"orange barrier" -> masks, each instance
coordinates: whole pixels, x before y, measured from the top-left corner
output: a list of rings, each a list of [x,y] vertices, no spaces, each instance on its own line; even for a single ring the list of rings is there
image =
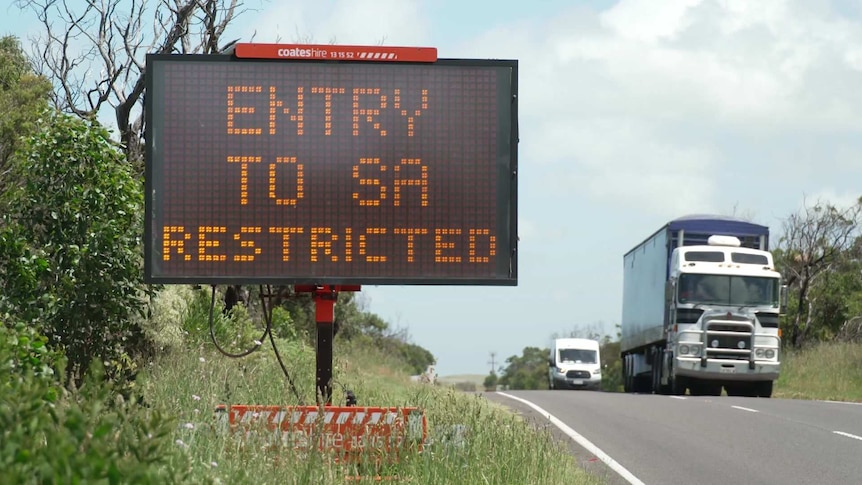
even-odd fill
[[[336,406],[220,405],[216,409],[217,420],[223,425],[228,425],[231,431],[242,431],[248,435],[265,430],[270,433],[269,437],[285,446],[300,450],[315,449],[326,452],[333,452],[350,461],[368,452],[379,459],[380,451],[397,457],[398,452],[410,449],[422,451],[427,435],[427,422],[424,412],[417,408]]]

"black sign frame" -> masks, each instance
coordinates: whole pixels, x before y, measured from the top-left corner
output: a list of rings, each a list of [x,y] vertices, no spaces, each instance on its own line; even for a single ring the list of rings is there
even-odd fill
[[[166,163],[164,159],[165,122],[165,101],[159,85],[165,66],[175,63],[204,67],[219,64],[243,64],[245,68],[252,69],[257,65],[279,64],[279,68],[289,69],[298,64],[336,65],[341,69],[372,63],[353,61],[313,61],[242,59],[229,55],[152,55],[147,55],[145,113],[145,181],[144,278],[147,283],[164,284],[290,284],[347,285],[517,285],[518,237],[517,201],[518,157],[518,64],[516,60],[440,59],[432,63],[373,63],[382,69],[415,66],[427,69],[476,68],[493,70],[500,80],[495,97],[497,106],[496,137],[497,151],[493,175],[496,187],[496,220],[494,224],[496,251],[493,274],[465,271],[458,275],[438,274],[352,274],[338,271],[326,274],[298,273],[289,275],[274,270],[271,274],[245,274],[229,271],[202,273],[165,270],[158,257],[162,256],[166,223],[163,214],[167,211],[161,198],[165,185],[163,174]]]

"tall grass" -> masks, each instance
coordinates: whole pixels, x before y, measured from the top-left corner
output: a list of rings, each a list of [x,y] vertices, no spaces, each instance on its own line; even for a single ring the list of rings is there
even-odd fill
[[[806,349],[795,351],[787,351],[783,353],[781,373],[774,392],[775,397],[802,399],[845,400],[862,402],[862,345],[850,343],[821,343]]]
[[[481,395],[462,393],[450,388],[410,382],[406,372],[398,361],[371,348],[357,348],[341,344],[334,371],[336,383],[333,404],[342,404],[344,389],[353,389],[361,406],[419,407],[425,411],[429,426],[427,446],[422,453],[409,453],[387,468],[384,474],[399,477],[399,483],[444,484],[559,484],[601,483],[581,469],[564,447],[552,439],[548,430],[540,430],[511,413],[486,401]],[[281,448],[265,450],[263,442],[232,435],[216,424],[213,411],[218,404],[249,404],[294,405],[300,402],[291,392],[270,348],[263,348],[251,356],[240,359],[226,359],[205,346],[190,352],[181,352],[163,357],[151,366],[143,383],[146,397],[150,405],[162,407],[180,418],[175,440],[178,451],[189,456],[195,482],[248,483],[343,483],[356,471],[335,463],[325,455]],[[279,347],[295,377],[296,384],[304,404],[313,404],[314,355],[312,349],[304,345],[281,341]]]
[[[176,346],[176,339],[165,338],[165,351],[147,367],[139,379],[147,404],[179,418],[174,438],[177,465],[188,466],[193,483],[247,483],[266,484],[353,483],[357,472],[366,479],[376,475],[397,476],[399,483],[436,484],[576,484],[602,482],[580,469],[566,447],[553,439],[548,429],[539,429],[502,407],[489,402],[481,395],[459,392],[451,388],[411,382],[407,366],[402,360],[362,339],[350,343],[335,339],[332,404],[344,405],[347,390],[354,392],[359,406],[414,407],[424,410],[428,425],[428,435],[423,452],[404,452],[395,463],[361,467],[336,463],[327,453],[275,446],[263,436],[257,438],[231,433],[216,420],[215,406],[241,404],[289,406],[315,404],[315,350],[294,334],[276,341],[291,378],[287,380],[268,342],[250,355],[236,360],[222,355],[202,336],[208,337],[208,299],[202,293],[187,299],[188,305],[171,304],[171,322],[160,322],[159,329],[183,336],[183,343]],[[239,350],[239,343],[249,341],[248,313],[232,317],[241,325],[231,330],[230,323],[216,308],[217,337],[229,343],[232,351]],[[375,456],[362,457],[370,463]]]

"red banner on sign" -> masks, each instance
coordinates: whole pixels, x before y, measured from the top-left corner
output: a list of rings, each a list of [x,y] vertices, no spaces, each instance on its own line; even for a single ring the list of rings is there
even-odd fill
[[[234,53],[237,58],[270,59],[303,60],[365,61],[388,62],[437,62],[437,48],[431,47],[356,46],[344,45],[242,43],[236,45]]]

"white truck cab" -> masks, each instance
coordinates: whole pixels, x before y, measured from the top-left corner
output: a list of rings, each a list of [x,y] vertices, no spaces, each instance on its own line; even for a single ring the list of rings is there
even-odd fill
[[[591,339],[573,338],[558,338],[553,341],[549,357],[549,388],[553,390],[560,389],[583,389],[600,390],[602,381],[600,351],[599,342]]]
[[[673,361],[668,363],[673,371],[668,377],[672,380],[697,379],[704,383],[722,382],[730,395],[771,396],[773,382],[778,378],[780,370],[779,352],[781,343],[779,324],[781,300],[781,275],[775,270],[772,253],[741,247],[736,237],[711,236],[707,246],[686,246],[673,250],[670,268],[669,321],[674,323],[667,330]]]

